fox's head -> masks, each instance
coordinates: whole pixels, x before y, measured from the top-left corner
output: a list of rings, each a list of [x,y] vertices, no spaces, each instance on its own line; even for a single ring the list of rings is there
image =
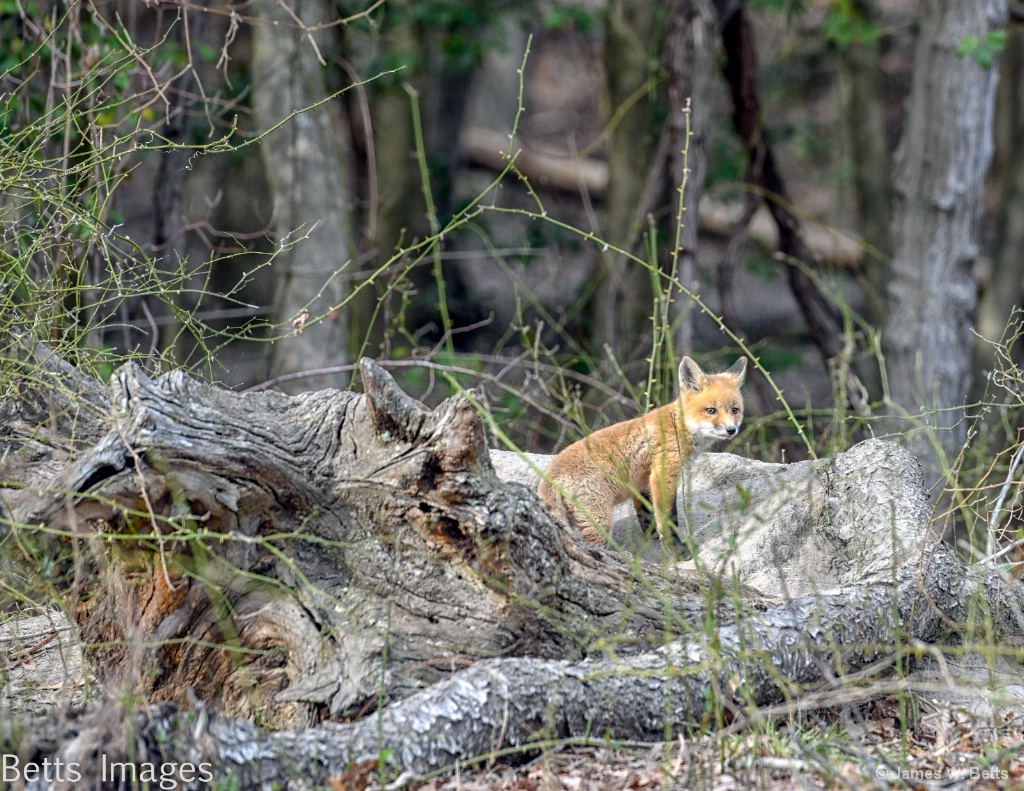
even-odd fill
[[[724,373],[707,374],[689,357],[684,357],[678,370],[680,411],[685,425],[695,446],[703,448],[732,437],[738,432],[743,418],[744,406],[740,388],[745,378],[747,359],[743,356]]]

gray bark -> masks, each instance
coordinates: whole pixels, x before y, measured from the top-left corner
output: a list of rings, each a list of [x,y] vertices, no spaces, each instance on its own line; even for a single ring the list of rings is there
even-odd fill
[[[739,717],[755,707],[781,702],[809,686],[825,685],[892,654],[889,647],[910,639],[932,644],[946,637],[950,625],[970,622],[972,603],[980,603],[991,615],[996,639],[1024,634],[1020,619],[1021,589],[1006,586],[994,572],[975,579],[944,545],[937,545],[931,555],[904,564],[891,585],[849,588],[826,596],[809,597],[718,631],[714,650],[701,635],[673,642],[656,651],[621,660],[594,658],[575,663],[531,658],[491,659],[480,663],[357,722],[269,733],[201,706],[188,713],[166,705],[127,718],[116,704],[109,704],[80,719],[34,728],[21,753],[39,762],[44,756],[77,766],[87,780],[99,775],[96,745],[109,760],[206,763],[218,778],[236,777],[245,788],[309,788],[346,775],[360,766],[371,772],[380,764],[383,777],[421,775],[513,747],[526,748],[540,736],[556,739],[592,735],[624,739],[667,740],[705,723],[707,712],[723,706]],[[773,662],[757,661],[758,656],[772,656]]]
[[[625,111],[611,132],[608,159],[608,193],[611,197],[606,203],[601,234],[611,245],[630,252],[634,250],[644,222],[645,181],[656,147],[656,135],[651,132],[652,99],[649,95],[657,49],[655,42],[658,1],[654,0],[635,2],[615,0],[609,4],[605,50],[606,85],[611,113]],[[595,340],[594,351],[608,346],[620,364],[636,359],[640,350],[650,347],[649,321],[652,293],[650,275],[643,267],[610,250],[603,253],[596,281],[593,314]],[[626,111],[626,102],[634,102]]]
[[[927,550],[930,508],[918,462],[900,444],[870,439],[832,457],[786,464],[761,462],[722,452],[703,452],[685,464],[676,497],[680,536],[693,559],[676,566],[743,583],[779,601],[844,586],[891,580],[902,562]],[[610,543],[656,564],[672,562],[659,539],[642,529],[631,501],[615,507]],[[536,489],[553,456],[490,451],[498,477]]]
[[[703,576],[664,570],[591,545],[553,523],[530,490],[498,481],[488,457],[482,424],[468,401],[456,396],[431,412],[401,392],[377,363],[361,363],[365,395],[332,391],[290,397],[277,393],[234,394],[175,373],[150,380],[133,364],[116,372],[108,395],[37,345],[7,338],[13,388],[0,406],[1,544],[22,547],[62,526],[73,532],[79,565],[67,583],[82,641],[108,690],[124,680],[151,705],[136,714],[110,702],[79,717],[58,717],[19,731],[26,761],[56,756],[94,779],[97,759],[208,764],[218,777],[237,776],[245,787],[311,788],[367,760],[387,774],[420,774],[508,746],[527,747],[539,735],[659,739],[704,724],[708,711],[768,705],[877,661],[909,637],[930,644],[955,636],[980,607],[995,640],[1007,644],[1024,636],[1021,589],[989,571],[972,572],[941,544],[915,554],[878,582],[804,596],[779,607],[740,586],[721,599]],[[838,489],[835,464],[826,473],[830,499]],[[22,725],[2,724],[5,745]],[[325,715],[357,720],[316,724]],[[708,640],[709,615],[717,627]]]
[[[997,177],[996,235],[991,264],[991,271],[979,303],[974,354],[975,382],[981,390],[984,376],[997,364],[994,343],[1002,339],[1013,309],[1021,306],[1024,295],[1024,257],[1020,254],[1024,246],[1024,153],[1019,142],[1024,138],[1024,31],[1017,25],[1008,30],[1007,47],[1001,59],[1001,78],[997,94],[996,125],[996,159],[1000,164]]]
[[[662,633],[670,614],[696,626],[709,604],[693,594],[696,576],[652,573],[638,589],[634,570],[620,559],[556,528],[531,492],[499,483],[487,457],[482,424],[467,399],[453,398],[431,413],[397,389],[389,376],[371,361],[363,361],[364,396],[331,390],[292,398],[275,392],[234,394],[174,373],[152,380],[133,364],[113,377],[110,405],[79,416],[90,424],[81,434],[97,440],[81,453],[35,453],[47,416],[9,402],[3,416],[10,433],[1,479],[34,486],[0,491],[0,501],[17,534],[34,542],[41,524],[83,535],[80,551],[89,560],[90,578],[106,592],[73,615],[106,681],[126,684],[152,699],[186,700],[193,694],[234,714],[283,726],[307,724],[322,715],[351,716],[378,699],[382,689],[400,698],[450,671],[452,657],[470,659],[511,653],[560,658],[578,656],[615,634],[619,652],[635,651]],[[70,407],[43,401],[58,415]],[[135,533],[138,542],[117,539]]]
[[[670,12],[669,47],[669,82],[670,144],[673,187],[678,188],[685,182],[685,192],[673,194],[675,207],[682,201],[682,210],[674,215],[682,218],[678,250],[677,277],[684,287],[696,291],[696,266],[698,247],[698,213],[707,167],[707,148],[712,97],[717,75],[717,16],[711,0],[673,0]],[[675,353],[679,355],[693,353],[692,304],[684,295],[676,295],[670,305],[669,313],[675,333]],[[683,107],[690,107],[689,123],[690,137],[686,137],[687,125]]]
[[[891,168],[883,77],[879,61],[879,45],[875,42],[854,42],[841,48],[839,55],[838,94],[843,123],[848,141],[848,153],[853,166],[855,199],[860,233],[864,243],[863,266],[868,321],[875,327],[881,327],[885,317],[885,288],[888,278],[891,255],[890,228],[892,220]],[[874,0],[858,0],[854,5],[863,20],[879,23]]]
[[[278,0],[254,0],[251,7],[259,21],[253,27],[252,65],[254,109],[259,129],[269,132],[259,145],[274,203],[274,226],[280,251],[275,259],[276,291],[273,319],[286,335],[274,343],[270,363],[271,376],[342,365],[348,360],[347,333],[342,311],[332,311],[348,294],[348,275],[342,271],[352,258],[346,159],[337,110],[329,104],[317,104],[326,100],[325,69],[318,57],[330,46],[329,32],[313,29],[332,18],[327,0],[288,0],[287,6]],[[341,373],[289,382],[285,387],[292,392],[346,383]],[[291,331],[290,324],[309,310],[310,322],[300,331]]]
[[[921,3],[921,25],[904,133],[895,157],[892,276],[887,293],[887,318],[882,339],[889,386],[890,412],[899,417],[898,427],[913,429],[909,442],[933,481],[947,468],[967,437],[963,406],[968,392],[971,367],[972,328],[977,300],[973,269],[978,252],[977,228],[981,206],[981,192],[991,156],[996,68],[985,68],[972,57],[960,57],[956,48],[970,35],[982,39],[1006,23],[1006,0],[926,0]]]

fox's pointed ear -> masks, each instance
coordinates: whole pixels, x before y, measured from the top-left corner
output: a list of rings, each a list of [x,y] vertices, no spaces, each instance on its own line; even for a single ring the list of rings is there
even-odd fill
[[[704,373],[694,360],[687,356],[679,364],[678,375],[680,392],[698,392],[704,389],[707,384],[707,379]]]
[[[739,386],[744,382],[747,366],[747,357],[741,357],[724,373],[731,375],[736,381],[737,386]]]

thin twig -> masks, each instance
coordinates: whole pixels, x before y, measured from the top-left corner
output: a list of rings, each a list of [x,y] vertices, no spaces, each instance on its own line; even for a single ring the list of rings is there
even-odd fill
[[[984,560],[991,561],[1013,548],[1014,544],[997,553],[993,553],[995,540],[995,533],[999,517],[1003,509],[1004,503],[1015,476],[1016,470],[1024,453],[1024,442],[1020,442],[1012,459],[1007,476],[990,516],[988,526],[988,533],[987,556]]]

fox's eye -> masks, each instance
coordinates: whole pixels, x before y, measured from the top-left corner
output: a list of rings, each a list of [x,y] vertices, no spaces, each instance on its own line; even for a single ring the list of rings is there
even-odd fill
[[[732,414],[738,414],[739,412],[739,408],[734,406],[733,408],[732,406]]]
[[[706,412],[711,415],[712,415],[716,414],[717,410],[715,407],[708,407],[707,409],[706,407]]]

